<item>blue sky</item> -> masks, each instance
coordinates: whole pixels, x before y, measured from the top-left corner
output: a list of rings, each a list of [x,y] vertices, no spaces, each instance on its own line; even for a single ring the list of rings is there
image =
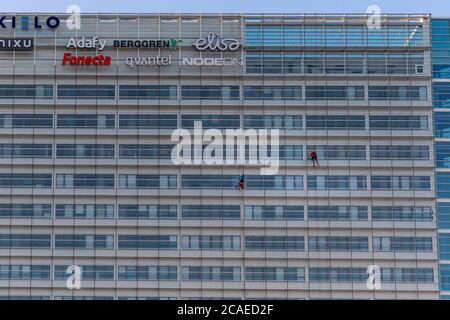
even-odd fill
[[[187,12],[191,13],[202,12],[244,12],[259,13],[263,12],[270,13],[344,13],[364,13],[369,5],[378,5],[383,13],[430,13],[436,16],[450,16],[450,0],[444,0],[328,0],[160,0],[156,1],[146,0],[99,0],[95,1],[89,0],[15,0],[11,1],[2,1],[1,10],[7,12],[39,11],[54,12],[65,12],[68,5],[77,4],[83,12],[137,12],[142,13],[165,12]]]

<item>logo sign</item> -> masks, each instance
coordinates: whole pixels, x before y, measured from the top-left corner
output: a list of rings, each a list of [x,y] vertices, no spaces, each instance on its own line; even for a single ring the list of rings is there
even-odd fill
[[[68,63],[69,65],[76,66],[109,66],[111,63],[111,57],[109,56],[100,55],[92,56],[86,56],[80,55],[76,56],[72,56],[72,55],[73,54],[65,52],[63,56],[61,63],[62,65],[66,65]]]
[[[164,40],[114,40],[113,43],[114,48],[169,48],[173,49],[177,47],[179,40],[173,39],[166,39]]]
[[[149,57],[126,57],[125,61],[127,66],[130,68],[136,67],[149,66],[171,66],[172,64],[172,57],[171,55],[167,56],[161,56],[157,55],[159,56]]]
[[[241,44],[239,40],[231,38],[223,38],[217,34],[213,33],[209,33],[206,38],[201,38],[197,40],[192,44],[195,49],[199,51],[203,51],[207,50],[214,51],[234,51],[238,50]]]
[[[242,62],[238,59],[234,58],[183,58],[180,63],[181,65],[192,66],[243,66]]]
[[[83,49],[86,48],[90,49],[94,49],[98,48],[99,51],[103,51],[106,45],[106,40],[101,40],[100,41],[98,37],[87,38],[89,37],[82,37],[81,39],[77,40],[74,38],[70,38],[66,47],[69,48],[79,48]]]
[[[9,28],[7,27],[13,28],[30,29],[32,28],[37,29],[41,29],[44,24],[50,29],[57,28],[60,24],[60,19],[55,16],[51,16],[41,21],[40,17],[36,16],[32,17],[28,16],[22,16],[18,17],[14,16],[6,17],[8,16],[0,16],[0,27],[3,28]]]
[[[0,51],[32,51],[34,47],[34,43],[33,38],[13,38],[15,39],[7,38],[0,38]]]

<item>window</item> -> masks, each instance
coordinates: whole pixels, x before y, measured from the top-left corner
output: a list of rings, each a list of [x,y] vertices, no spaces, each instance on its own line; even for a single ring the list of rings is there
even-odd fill
[[[306,100],[364,100],[364,86],[306,86]]]
[[[9,85],[8,84],[0,84],[0,99],[48,99],[53,98],[53,86],[51,85],[18,84]]]
[[[293,86],[287,85],[285,86],[244,86],[244,99],[269,100],[302,100],[302,86]]]
[[[450,228],[450,203],[444,202],[437,202],[436,205],[437,217],[438,223],[438,227],[441,228],[446,229]]]
[[[160,250],[158,249],[172,250],[177,249],[177,235],[118,235],[118,249],[137,249]]]
[[[0,267],[0,279],[3,280],[50,280],[50,265],[8,265],[2,264]]]
[[[115,181],[114,174],[56,174],[56,188],[72,188],[101,189],[114,189],[115,185]]]
[[[304,251],[304,236],[245,236],[245,250],[286,250],[288,251],[292,250],[297,251]]]
[[[258,129],[270,129],[293,130],[301,130],[303,126],[302,123],[302,116],[296,115],[244,115],[244,128],[249,129],[249,128]]]
[[[113,219],[115,214],[114,213],[114,204],[56,204],[56,218],[62,218],[99,219]]]
[[[0,204],[0,218],[50,218],[52,214],[52,208],[51,204],[15,204],[12,203],[8,204]]]
[[[190,129],[194,128],[195,122],[200,121],[203,129],[217,128],[221,129],[224,128],[240,128],[240,115],[233,115],[211,114],[209,115],[205,114],[201,114],[193,115],[183,114],[181,121],[181,126],[186,129]]]
[[[64,234],[55,234],[55,249],[71,249],[69,250],[77,249],[87,249],[91,250],[96,249],[114,249],[114,235],[86,235]]]
[[[80,85],[58,85],[57,89],[58,91],[58,98],[61,99],[115,99],[115,85]]]
[[[327,130],[364,130],[365,128],[365,115],[346,116],[348,115],[306,115],[306,125],[308,129]]]
[[[337,268],[317,267],[311,267],[309,270],[309,278],[311,282],[367,282],[368,276],[366,268],[351,268],[341,267]],[[396,283],[394,282],[403,283],[433,283],[433,268],[381,268],[381,282]]]
[[[427,86],[369,86],[369,100],[419,100],[423,101],[427,100]]]
[[[57,144],[57,158],[86,158],[113,159],[115,155],[115,144]]]
[[[122,129],[175,129],[177,128],[177,115],[163,114],[119,114],[119,128]]]
[[[187,220],[188,219],[194,219],[217,220],[223,220],[221,219],[230,220],[240,220],[240,205],[182,205],[182,218]]]
[[[52,144],[42,144],[16,143],[14,144],[0,144],[0,157],[3,158],[52,158]]]
[[[366,147],[363,145],[307,145],[307,153],[308,157],[313,150],[317,153],[319,159],[324,160],[366,160]]]
[[[450,289],[450,265],[448,264],[440,264],[440,289],[442,290],[449,291]],[[449,296],[446,297],[448,297],[450,298]]]
[[[305,282],[305,268],[289,267],[246,267],[245,272],[245,281],[263,281],[265,282],[270,281],[284,281]]]
[[[439,258],[442,260],[450,260],[450,234],[446,233],[438,233],[439,245]]]
[[[115,115],[107,114],[58,114],[58,118],[57,123],[58,128],[64,128],[91,129],[115,129]]]
[[[308,206],[308,219],[312,221],[337,221],[360,220],[368,220],[368,211],[366,206]]]
[[[7,249],[51,249],[51,234],[0,234],[0,248]]]
[[[241,267],[225,266],[182,266],[182,280],[193,281],[241,281]]]
[[[119,144],[119,157],[122,159],[171,159],[171,154],[175,144]]]
[[[390,115],[375,115],[370,117],[370,130],[384,130],[388,129],[393,130],[405,130],[407,129],[424,130],[428,129],[428,117],[426,116]]]
[[[433,268],[381,268],[381,282],[400,283],[433,283],[434,279]]]
[[[0,173],[0,188],[52,188],[52,174],[40,174],[18,173]]]
[[[436,141],[435,144],[435,153],[436,167],[439,168],[450,168],[450,143],[446,142]]]
[[[249,175],[251,176],[246,176],[246,189],[261,190],[265,189],[270,190],[303,190],[303,176],[299,175],[288,175],[284,176],[278,175],[271,176],[267,175],[263,176],[253,176]]]
[[[0,114],[0,128],[53,128],[53,114],[20,114],[16,113],[14,114]]]
[[[119,91],[119,95],[120,99],[177,99],[177,86],[173,85],[120,85]]]
[[[299,74],[303,73],[302,68],[302,54],[291,52],[276,53],[266,52],[260,52],[246,51],[246,73],[249,74],[295,74]]]
[[[181,88],[181,99],[203,99],[207,100],[210,99],[214,99],[235,100],[240,98],[240,90],[239,86],[235,86],[205,85],[182,85]]]
[[[245,219],[252,220],[304,220],[304,206],[294,206],[272,205],[246,205],[245,208]]]
[[[205,235],[186,235],[182,237],[182,249],[187,250],[240,250],[241,247],[240,242],[240,236],[227,236]]]
[[[429,147],[427,146],[388,145],[377,145],[373,146],[370,146],[371,156],[371,160],[429,160]]]
[[[376,251],[433,251],[432,239],[431,237],[373,237],[373,250]]]
[[[446,112],[434,112],[434,119],[435,119],[434,123],[435,137],[438,138],[449,138],[450,136],[450,113]]]
[[[433,106],[436,108],[449,108],[450,106],[450,85],[446,82],[433,82]],[[433,67],[435,67],[435,64],[433,60]],[[446,53],[450,55],[450,54],[447,50],[448,53]],[[450,61],[450,56],[449,58],[449,63]]]
[[[246,45],[251,46],[299,46],[303,44],[303,27],[298,25],[261,25],[257,25],[247,24],[245,27],[245,41]]]
[[[137,205],[131,204],[119,204],[119,219],[152,219],[150,220],[159,219],[177,219],[177,205],[147,205],[141,204]]]
[[[140,174],[136,175],[130,174],[119,174],[119,188],[128,189],[133,189],[137,188],[146,189],[177,189],[177,175],[166,175],[144,174]]]
[[[80,265],[81,271],[81,280],[92,281],[97,281],[114,280],[114,266],[110,265]],[[54,280],[67,280],[72,274],[66,272],[68,265],[54,265]]]
[[[336,268],[322,267],[309,267],[309,281],[314,282],[366,282],[368,278],[367,269],[365,268],[335,267]]]
[[[339,176],[335,175],[331,176],[319,176],[307,175],[307,186],[309,190],[363,190],[367,189],[366,176]]]
[[[166,281],[177,280],[177,266],[118,266],[118,279],[124,281],[138,280],[145,281]]]
[[[433,219],[432,207],[423,207],[401,206],[372,206],[372,220],[385,220],[408,221],[429,221]]]
[[[368,237],[353,237],[337,236],[333,237],[325,236],[310,236],[308,239],[308,249],[311,251],[368,251]]]
[[[430,176],[371,176],[371,186],[373,190],[430,190]]]
[[[246,176],[246,189],[260,190],[264,189],[281,190],[299,190],[303,189],[303,176],[292,176]],[[232,175],[182,175],[182,188],[187,189],[234,189],[237,183],[237,177]]]

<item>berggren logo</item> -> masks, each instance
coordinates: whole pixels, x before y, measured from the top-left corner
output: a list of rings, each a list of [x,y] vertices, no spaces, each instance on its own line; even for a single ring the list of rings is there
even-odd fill
[[[154,40],[147,40],[149,39],[143,40],[114,40],[113,43],[114,48],[149,48],[149,49],[154,48],[168,48],[175,49],[180,41],[180,40],[175,39],[171,38],[172,39]]]
[[[197,40],[192,44],[195,49],[199,51],[211,50],[212,51],[234,51],[238,50],[241,44],[239,40],[231,38],[223,38],[217,34],[210,32],[207,37],[201,38]]]
[[[1,28],[13,28],[30,29],[32,28],[37,29],[41,29],[45,22],[45,24],[49,29],[53,29],[57,28],[60,24],[60,19],[55,16],[50,16],[46,18],[44,23],[40,17],[36,16],[33,17],[29,16],[19,16],[21,17],[13,16],[0,16],[0,24]]]
[[[15,39],[7,38],[0,38],[0,51],[32,51],[34,46],[34,42],[32,38],[13,38]]]

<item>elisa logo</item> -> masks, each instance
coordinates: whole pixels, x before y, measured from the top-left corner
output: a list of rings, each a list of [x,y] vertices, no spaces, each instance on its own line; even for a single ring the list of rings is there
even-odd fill
[[[60,24],[60,19],[55,16],[50,16],[44,19],[40,17],[36,16],[33,17],[29,16],[19,16],[21,17],[13,16],[0,16],[0,27],[4,29],[9,28],[33,29],[31,28],[37,29],[41,29],[45,25],[48,29],[53,29],[57,28]]]
[[[240,46],[240,41],[236,39],[230,38],[223,38],[217,34],[211,32],[206,37],[198,39],[193,43],[193,46],[196,50],[201,51],[209,50],[212,51],[237,51]]]

